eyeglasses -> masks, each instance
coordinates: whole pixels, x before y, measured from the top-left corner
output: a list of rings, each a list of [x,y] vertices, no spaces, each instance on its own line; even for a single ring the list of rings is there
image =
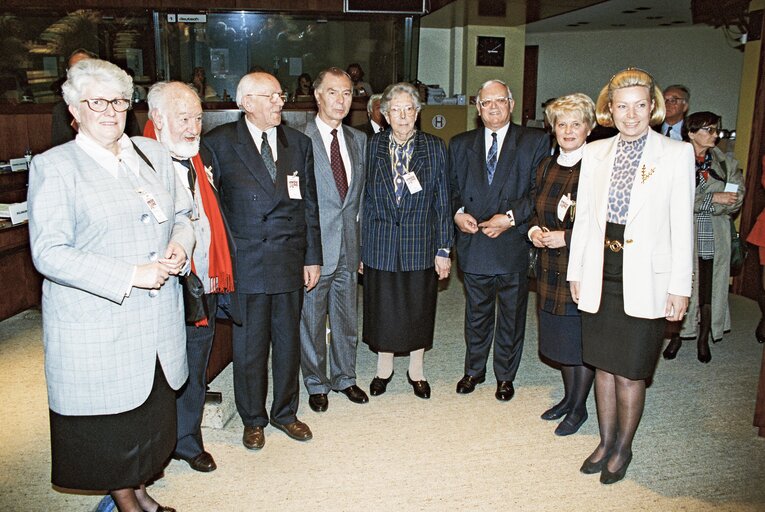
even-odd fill
[[[270,94],[258,93],[250,93],[246,96],[257,96],[262,97],[269,98],[270,101],[276,101],[280,98],[282,102],[286,102],[288,98],[287,94],[283,92],[274,92]]]
[[[403,113],[407,117],[414,115],[418,110],[414,107],[410,105],[402,107],[390,107],[389,110],[392,114],[399,116]]]
[[[507,106],[509,102],[513,98],[509,97],[500,97],[498,98],[493,98],[489,99],[479,100],[478,103],[482,108],[487,108],[495,105],[501,107]]]
[[[664,98],[665,103],[670,105],[674,105],[679,103],[683,103],[686,101],[685,98],[682,98],[670,96]]]
[[[133,106],[131,100],[119,98],[109,100],[102,98],[95,98],[93,99],[85,99],[81,100],[81,103],[86,103],[91,110],[98,113],[106,111],[109,105],[111,105],[116,113],[121,113],[127,111]]]
[[[715,126],[705,126],[700,128],[699,129],[699,130],[703,130],[710,134],[717,134],[718,132],[718,128]]]

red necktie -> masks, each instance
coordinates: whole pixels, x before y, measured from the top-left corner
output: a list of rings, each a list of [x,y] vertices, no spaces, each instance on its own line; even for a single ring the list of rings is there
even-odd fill
[[[333,129],[331,132],[333,138],[330,145],[330,162],[333,175],[341,200],[344,201],[347,194],[348,188],[347,176],[340,151],[339,142],[337,136],[337,129]]]

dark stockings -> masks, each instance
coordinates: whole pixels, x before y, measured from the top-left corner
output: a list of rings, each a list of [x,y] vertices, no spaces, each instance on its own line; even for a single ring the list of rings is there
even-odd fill
[[[148,494],[144,485],[142,485],[136,489],[129,488],[114,490],[110,493],[117,507],[120,512],[142,512],[146,511],[153,512],[158,508],[159,504]]]
[[[632,452],[632,442],[642,416],[645,402],[645,380],[631,380],[596,368],[595,375],[595,392],[600,438],[600,443],[593,453],[587,458],[591,462],[597,462],[608,456],[607,470],[614,472],[621,468],[630,456]]]
[[[564,385],[564,397],[561,402],[569,411],[566,418],[573,424],[577,423],[587,411],[586,407],[586,403],[593,381],[595,373],[593,369],[583,365],[563,365],[561,369]]]

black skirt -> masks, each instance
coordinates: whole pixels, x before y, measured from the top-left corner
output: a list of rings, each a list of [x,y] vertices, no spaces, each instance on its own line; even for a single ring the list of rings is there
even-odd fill
[[[627,315],[624,310],[623,284],[622,279],[623,251],[616,253],[605,247],[604,272],[601,302],[598,312],[593,314],[582,312],[582,325],[583,359],[586,363],[607,372],[634,380],[648,379],[653,375],[662,346],[665,323],[665,318],[651,319],[638,318]],[[607,223],[606,236],[612,240],[623,240],[624,225]]]
[[[111,490],[136,487],[150,481],[161,473],[173,452],[176,440],[176,415],[175,392],[168,384],[158,361],[157,362],[152,390],[146,401],[136,409],[112,415],[78,416],[66,416],[50,411],[51,446],[52,454],[52,484],[64,488],[86,490]]]
[[[538,319],[539,352],[543,357],[564,365],[578,366],[583,364],[582,354],[581,317],[575,304],[566,304],[566,315],[557,315],[540,309]]]
[[[363,302],[363,341],[375,352],[392,352],[403,355],[416,350],[432,348],[433,341],[438,285],[437,275],[433,268],[417,271],[388,272],[371,268],[365,266],[364,271]]]

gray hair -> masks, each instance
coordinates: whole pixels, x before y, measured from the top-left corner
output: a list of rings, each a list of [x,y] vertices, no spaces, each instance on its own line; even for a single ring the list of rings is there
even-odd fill
[[[513,98],[512,93],[508,85],[504,81],[497,79],[490,79],[483,83],[479,88],[477,92],[477,96],[480,100],[482,90],[486,87],[492,84],[499,84],[505,87],[507,93],[507,97],[512,100]]]
[[[406,82],[401,82],[389,85],[384,91],[381,96],[380,110],[383,115],[388,114],[390,101],[398,94],[403,93],[410,95],[415,105],[416,110],[418,114],[421,109],[421,101],[419,97],[418,90],[410,84]]]
[[[691,96],[690,91],[687,86],[680,84],[674,84],[665,88],[662,93],[666,94],[670,90],[678,90],[682,92],[685,96],[685,101],[688,102]]]
[[[82,95],[86,87],[91,84],[104,88],[109,87],[119,91],[124,98],[129,99],[133,96],[133,80],[125,71],[110,62],[98,59],[85,59],[72,66],[67,73],[67,80],[62,86],[63,97],[67,105],[76,107],[83,98]]]
[[[173,99],[177,95],[173,92],[178,88],[185,89],[193,96],[198,99],[196,91],[186,83],[178,81],[161,81],[152,85],[147,94],[148,111],[148,117],[153,120],[152,111],[156,110],[164,114],[164,111],[167,106],[167,102]]]
[[[334,66],[321,71],[317,76],[312,85],[313,89],[317,90],[321,89],[322,84],[324,80],[327,75],[332,75],[338,77],[346,77],[350,81],[352,87],[352,80],[349,74],[345,71],[340,68]]]
[[[380,102],[382,98],[382,93],[378,93],[376,94],[371,95],[367,103],[367,113],[370,114],[372,113],[374,104],[376,102]]]

